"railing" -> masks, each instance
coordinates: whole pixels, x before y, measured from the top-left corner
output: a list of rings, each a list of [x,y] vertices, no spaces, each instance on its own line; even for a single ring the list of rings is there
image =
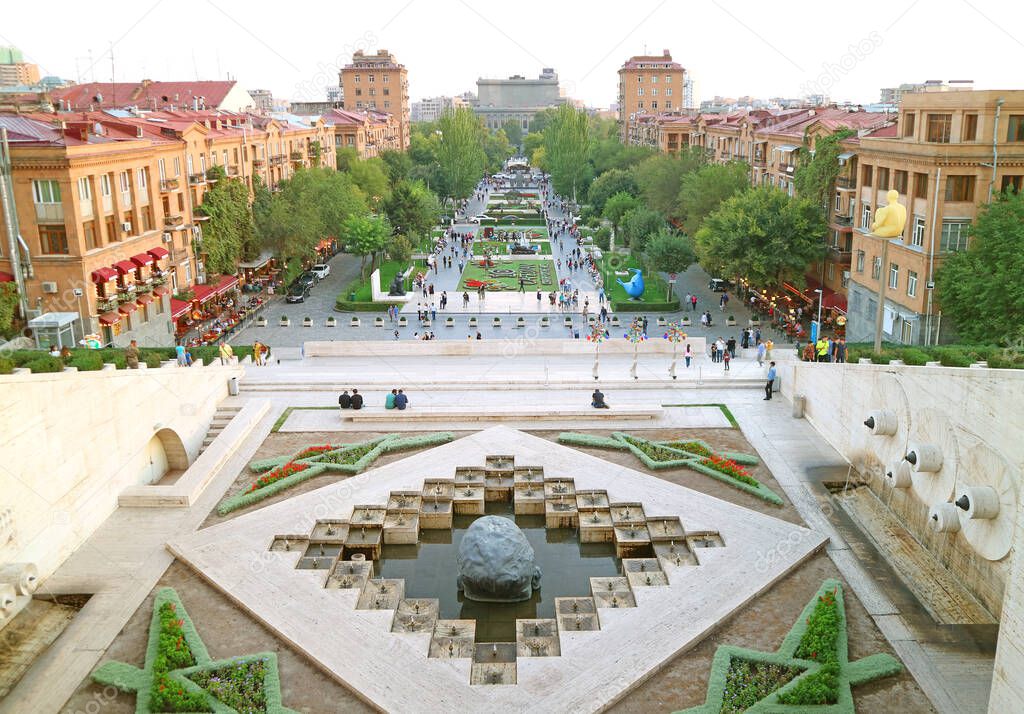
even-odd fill
[[[285,154],[278,154],[270,156],[270,161],[271,165],[282,165],[285,161]]]
[[[760,168],[764,168],[768,165],[764,156],[755,156],[753,159],[753,166]]]
[[[266,163],[265,159],[259,158],[255,158],[252,163],[254,168],[262,168]]]
[[[232,164],[225,166],[225,172],[227,176],[233,177],[239,175],[239,170],[237,165]]]
[[[188,179],[190,185],[200,185],[206,183],[206,177],[205,173],[194,173],[189,175]]]
[[[164,225],[167,227],[173,227],[181,225],[183,222],[182,216],[175,214],[169,214],[164,217]]]
[[[835,214],[832,218],[832,223],[836,225],[843,226],[852,226],[853,222],[853,218],[849,215],[845,215]]]
[[[59,203],[43,203],[45,204],[35,203],[36,220],[40,223],[63,223],[64,219],[64,214],[63,205]]]
[[[172,178],[168,179],[160,179],[160,188],[161,192],[167,192],[178,189],[179,185],[179,182],[177,178]]]
[[[841,176],[836,178],[836,187],[846,189],[854,189],[856,186],[856,179],[849,177]]]
[[[304,153],[300,150],[294,150],[290,152],[290,158],[293,160],[300,160],[304,159]]]
[[[108,312],[117,309],[119,302],[116,296],[112,297],[99,297],[97,304],[97,308],[99,312]]]
[[[828,246],[828,252],[830,257],[837,261],[849,264],[852,257],[852,251],[842,246],[832,244]]]
[[[791,163],[780,162],[777,165],[777,170],[782,173],[793,173],[795,169],[795,165]]]

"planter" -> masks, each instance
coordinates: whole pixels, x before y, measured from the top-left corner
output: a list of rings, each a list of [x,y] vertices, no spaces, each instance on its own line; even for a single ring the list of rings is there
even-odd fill
[[[736,322],[735,318],[731,317],[728,317],[726,321],[726,325],[729,326],[736,326]]]
[[[619,318],[617,315],[613,315],[611,319],[611,325],[615,327],[620,327],[621,323]]]
[[[750,319],[747,324],[751,327],[757,327],[761,324],[759,319]]]
[[[353,327],[360,327],[361,323],[361,322],[360,318],[356,316],[352,316],[350,320],[350,326]]]
[[[573,321],[571,317],[565,317],[563,321],[564,325],[567,326],[571,326]]]
[[[266,327],[268,323],[266,317],[262,317],[257,318],[256,322],[256,326],[259,327]]]
[[[432,322],[429,318],[422,321],[421,324],[423,327],[427,327],[428,328],[432,326]]]
[[[690,326],[691,324],[691,319],[688,317],[683,317],[681,322],[682,326]]]
[[[470,317],[468,324],[469,324],[469,327],[477,327],[478,323],[478,318],[474,316],[475,317]]]
[[[445,326],[448,327],[454,327],[455,322],[453,317],[447,317],[445,321]]]
[[[302,323],[303,327],[311,327],[313,326],[313,322],[311,317],[304,317]]]
[[[408,325],[408,320],[406,316],[401,316],[399,319],[399,323],[398,323],[400,327],[404,327]]]
[[[540,326],[545,328],[549,327],[550,321],[549,317],[545,316],[543,316],[540,320]]]
[[[656,321],[657,326],[661,327],[665,327],[667,324],[667,320],[663,317],[658,317]]]
[[[498,328],[502,327],[501,326],[501,318],[499,317],[494,317],[492,321],[492,323],[493,327]]]
[[[290,325],[290,319],[284,316],[280,319],[280,323],[279,323],[281,327],[289,327]]]
[[[335,317],[328,317],[325,321],[325,326],[328,327],[336,327],[337,322]]]
[[[519,316],[516,321],[516,325],[521,328],[525,327],[526,323],[525,319],[523,316]]]
[[[384,327],[384,318],[378,316],[374,318],[374,326],[377,327]]]

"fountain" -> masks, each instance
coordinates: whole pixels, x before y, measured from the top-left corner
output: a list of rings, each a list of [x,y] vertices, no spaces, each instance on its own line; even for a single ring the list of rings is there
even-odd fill
[[[541,572],[535,563],[533,549],[520,529],[510,520],[494,516],[485,516],[474,521],[462,539],[457,555],[458,587],[467,599],[485,602],[515,602],[527,600],[540,585]]]

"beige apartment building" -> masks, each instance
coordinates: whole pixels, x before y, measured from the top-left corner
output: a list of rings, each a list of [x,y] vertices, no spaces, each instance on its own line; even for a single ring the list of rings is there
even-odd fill
[[[333,147],[331,153],[333,162],[335,150],[342,148],[354,148],[361,159],[372,158],[387,150],[402,150],[400,128],[394,115],[371,110],[355,111],[333,109],[320,117],[331,136],[329,147]]]
[[[400,146],[402,150],[408,149],[410,134],[410,109],[407,71],[404,65],[398,63],[393,54],[384,49],[380,49],[374,54],[367,54],[358,49],[353,55],[352,63],[342,68],[340,76],[343,98],[343,109],[350,111],[374,110],[391,114],[396,118],[399,130]]]
[[[678,63],[673,61],[669,50],[664,50],[662,55],[640,55],[629,58],[618,71],[619,78],[618,95],[618,115],[623,143],[629,140],[629,123],[631,118],[638,115],[680,112],[684,109],[684,91],[685,69]]]
[[[940,305],[932,287],[935,273],[946,256],[969,247],[968,230],[981,208],[1004,189],[1020,190],[1024,184],[1024,91],[985,90],[936,93],[909,93],[904,95],[897,124],[866,135],[848,143],[848,167],[837,186],[837,207],[853,223],[852,238],[853,264],[849,294],[849,339],[866,340],[873,338],[882,280],[885,285],[883,339],[906,344],[932,344],[953,339],[949,315],[957,306]],[[882,241],[869,235],[872,214],[886,204],[886,192],[895,188],[907,210],[907,224],[903,236],[889,241],[884,261]]]

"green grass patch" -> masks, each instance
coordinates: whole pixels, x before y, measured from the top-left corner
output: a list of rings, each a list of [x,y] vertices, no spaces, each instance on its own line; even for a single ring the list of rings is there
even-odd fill
[[[507,255],[512,242],[500,241],[475,241],[472,246],[473,256],[482,257],[486,248],[490,248],[493,255]],[[539,247],[539,255],[551,255],[552,251],[550,242],[537,240],[531,243]]]
[[[541,290],[547,292],[557,289],[557,274],[553,260],[548,259],[534,259],[530,260],[502,260],[494,261],[494,266],[490,268],[481,267],[478,262],[469,263],[464,270],[458,290],[474,291],[475,287],[466,285],[467,280],[488,281],[488,291],[519,291],[519,276],[524,275],[528,277],[525,287],[527,291]],[[544,272],[541,267],[546,265],[548,269]],[[508,275],[503,271],[512,271],[512,275]],[[529,282],[530,277],[535,282]]]
[[[605,290],[614,312],[659,312],[674,311],[679,308],[679,300],[673,296],[667,301],[668,287],[666,282],[658,273],[648,270],[633,255],[625,256],[604,254],[599,263],[599,270],[603,278]],[[628,283],[633,275],[631,268],[641,268],[645,285],[644,292],[639,300],[633,300],[616,280],[620,279]],[[616,271],[626,271],[628,275],[615,275]]]

